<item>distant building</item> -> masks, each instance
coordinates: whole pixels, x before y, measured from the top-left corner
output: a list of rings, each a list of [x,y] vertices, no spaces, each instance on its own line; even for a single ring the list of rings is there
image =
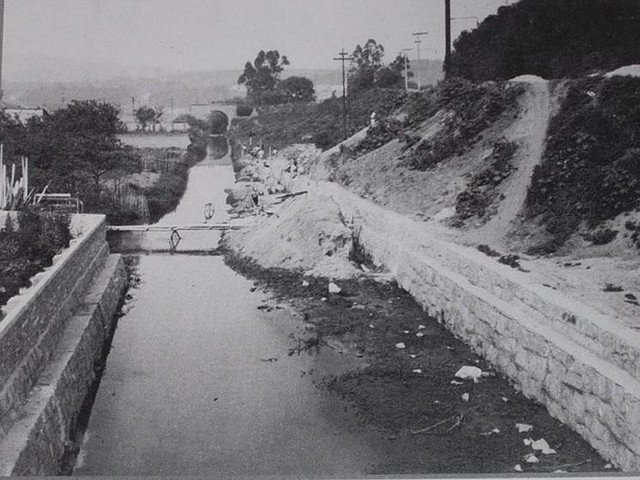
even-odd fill
[[[4,108],[3,111],[6,115],[12,118],[17,118],[17,120],[24,124],[25,123],[32,118],[43,118],[47,113],[45,109],[39,108],[34,108],[16,107],[14,108]]]

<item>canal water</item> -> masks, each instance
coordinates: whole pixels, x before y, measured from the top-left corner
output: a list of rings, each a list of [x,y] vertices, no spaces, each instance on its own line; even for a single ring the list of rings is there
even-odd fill
[[[363,430],[346,403],[316,386],[327,376],[345,369],[345,358],[329,348],[312,355],[288,355],[305,333],[303,322],[287,309],[260,310],[266,295],[254,289],[252,283],[227,267],[220,256],[184,253],[217,246],[219,232],[184,232],[175,254],[137,254],[140,283],[130,290],[125,315],[120,318],[73,475],[204,475],[222,477],[233,475],[357,476],[381,461],[381,441]],[[203,205],[213,203],[216,212],[212,221],[225,221],[227,214],[223,189],[233,183],[232,166],[219,140],[204,161],[191,169],[187,190],[176,211],[165,216],[159,223],[203,223]],[[152,233],[136,240],[154,245],[168,242],[164,239],[148,239]]]

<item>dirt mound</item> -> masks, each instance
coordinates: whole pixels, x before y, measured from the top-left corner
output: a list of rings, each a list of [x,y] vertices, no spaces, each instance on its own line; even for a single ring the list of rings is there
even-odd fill
[[[261,266],[266,268],[277,267],[301,270],[308,274],[333,278],[346,278],[353,277],[361,273],[348,259],[352,249],[352,231],[344,222],[339,208],[329,196],[311,193],[303,196],[288,200],[274,216],[263,219],[250,229],[230,232],[225,239],[225,245],[239,255],[251,258]]]
[[[541,77],[534,75],[524,74],[526,75],[521,75],[513,78],[508,81],[512,82],[529,83],[529,84],[538,83],[546,83],[547,81]]]
[[[627,76],[640,77],[640,65],[634,64],[635,65],[630,65],[619,68],[606,74],[605,73],[605,77],[610,78],[616,76]]]

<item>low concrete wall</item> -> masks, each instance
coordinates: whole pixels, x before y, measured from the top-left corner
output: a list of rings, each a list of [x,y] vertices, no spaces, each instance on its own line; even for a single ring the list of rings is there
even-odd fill
[[[108,254],[105,217],[101,215],[79,215],[73,217],[72,226],[75,236],[69,248],[54,258],[53,265],[32,278],[33,285],[11,299],[4,309],[5,316],[0,320],[0,475],[35,474],[58,474],[58,463],[71,429],[94,376],[93,365],[102,352],[102,346],[125,284],[125,277],[121,257]]]
[[[325,194],[329,192],[341,208],[345,218],[353,220],[360,233],[360,242],[374,260],[388,267],[399,283],[431,314],[486,358],[528,396],[543,403],[552,415],[573,428],[603,455],[625,471],[640,471],[640,361],[640,335],[599,312],[543,286],[534,284],[526,274],[502,265],[474,250],[447,242],[430,234],[417,223],[371,204],[332,184],[321,184],[320,188]]]

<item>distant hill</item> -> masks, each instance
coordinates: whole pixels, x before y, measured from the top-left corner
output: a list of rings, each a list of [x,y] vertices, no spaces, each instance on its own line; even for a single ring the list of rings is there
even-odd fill
[[[156,73],[148,72],[146,76],[136,77],[119,76],[102,80],[98,79],[67,81],[56,75],[49,77],[35,67],[32,79],[26,78],[18,82],[11,80],[12,76],[7,76],[7,82],[4,87],[4,97],[6,101],[14,104],[43,107],[50,109],[58,108],[73,99],[77,100],[94,99],[104,100],[127,109],[131,107],[131,97],[135,98],[136,105],[164,106],[168,110],[172,105],[177,108],[214,101],[229,99],[238,96],[244,96],[244,89],[236,84],[241,70],[227,70],[204,72],[175,73],[160,71]],[[331,91],[341,84],[340,72],[336,70],[302,70],[292,69],[286,71],[284,76],[306,76],[314,81],[319,98],[330,96]]]
[[[462,33],[456,42],[448,74],[478,81],[497,79],[508,79],[523,74],[534,74],[546,78],[579,77],[598,70],[611,70],[624,65],[640,63],[640,0],[522,0],[516,4],[500,7],[497,14],[487,17],[476,30]]]

